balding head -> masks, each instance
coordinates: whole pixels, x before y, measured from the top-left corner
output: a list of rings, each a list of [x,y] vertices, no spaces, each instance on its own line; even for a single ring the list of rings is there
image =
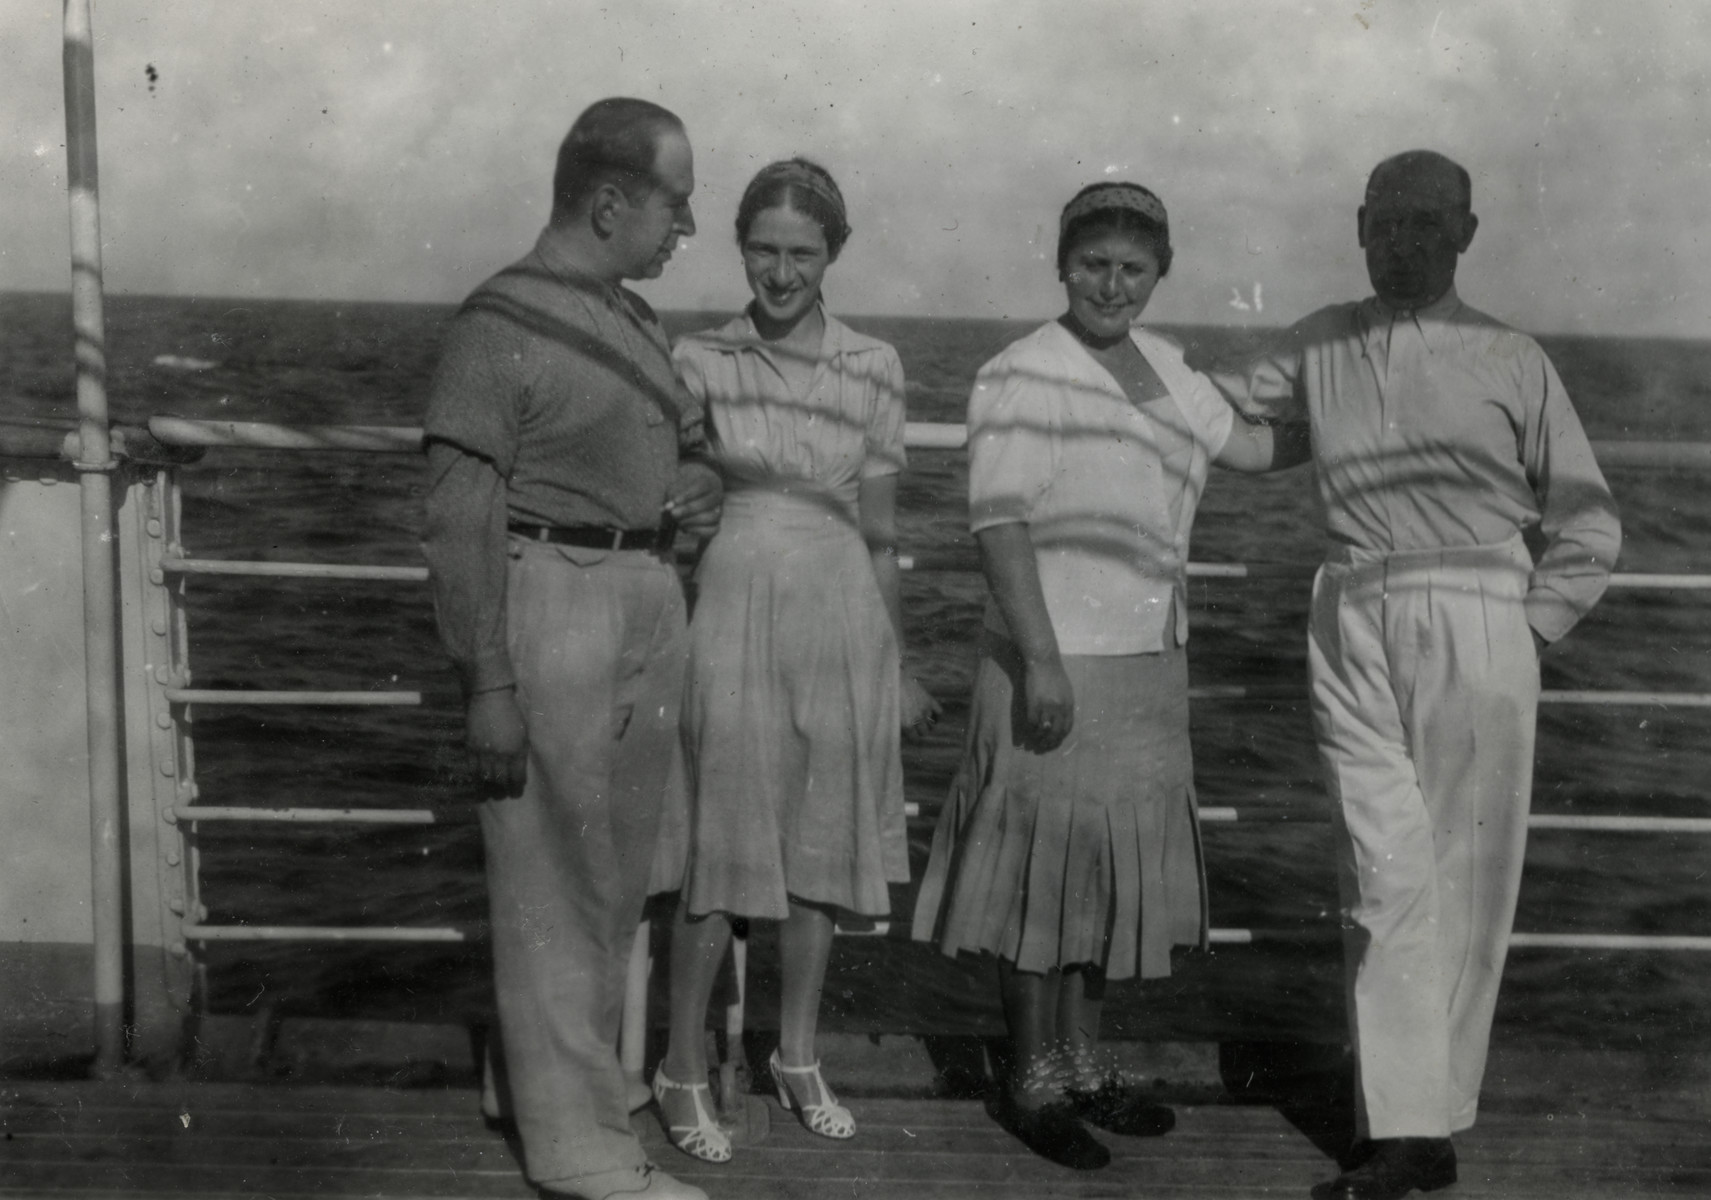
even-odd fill
[[[1370,174],[1366,187],[1364,204],[1370,205],[1376,196],[1387,194],[1430,195],[1443,198],[1467,211],[1471,211],[1471,178],[1464,168],[1446,156],[1431,150],[1411,150],[1393,156],[1379,163]]]
[[[683,124],[674,113],[649,101],[616,96],[596,102],[581,113],[559,147],[553,182],[553,216],[559,220],[569,219],[583,208],[603,184],[618,185],[633,200],[642,200],[657,183],[654,173],[660,141],[671,134],[683,134]]]
[[[1478,222],[1471,210],[1471,180],[1466,170],[1450,159],[1433,151],[1413,150],[1386,159],[1372,170],[1358,218],[1360,244],[1366,253],[1369,277],[1379,298],[1395,308],[1416,309],[1430,304],[1446,293],[1453,284],[1458,258],[1471,242]]]
[[[609,283],[659,277],[679,241],[696,231],[689,199],[695,187],[692,150],[680,120],[671,112],[649,101],[618,97],[595,102],[579,116],[560,146],[553,182],[554,203],[548,227],[558,254],[581,270]]]

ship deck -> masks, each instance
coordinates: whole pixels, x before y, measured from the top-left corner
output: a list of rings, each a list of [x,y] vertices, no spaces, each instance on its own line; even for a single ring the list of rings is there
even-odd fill
[[[51,1197],[410,1197],[529,1198],[512,1143],[483,1123],[474,1088],[344,1086],[319,1084],[13,1080],[1,1082],[0,1195]],[[1037,1159],[993,1123],[980,1100],[846,1094],[863,1128],[857,1140],[837,1145],[810,1135],[767,1100],[766,1132],[723,1167],[695,1163],[668,1146],[651,1115],[636,1118],[645,1143],[660,1166],[705,1188],[715,1200],[837,1196],[1030,1198],[1127,1196],[1306,1197],[1312,1184],[1336,1173],[1330,1151],[1346,1131],[1346,1116],[1324,1090],[1237,1096],[1226,1087],[1188,1084],[1160,1093],[1178,1107],[1179,1127],[1166,1137],[1144,1140],[1101,1135],[1115,1153],[1109,1169],[1080,1174]],[[1711,1194],[1711,1080],[1703,1054],[1495,1050],[1480,1122],[1456,1140],[1462,1169],[1458,1197],[1669,1197]]]

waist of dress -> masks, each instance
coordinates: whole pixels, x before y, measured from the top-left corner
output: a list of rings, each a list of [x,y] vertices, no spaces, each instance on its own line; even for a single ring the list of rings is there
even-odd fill
[[[809,530],[818,529],[860,531],[855,503],[811,482],[782,480],[775,484],[759,485],[738,481],[727,483],[720,528],[736,528],[755,523]]]

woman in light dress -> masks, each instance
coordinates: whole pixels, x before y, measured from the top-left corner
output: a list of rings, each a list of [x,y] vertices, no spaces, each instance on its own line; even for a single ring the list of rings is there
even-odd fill
[[[1172,262],[1167,215],[1156,194],[1131,183],[1101,183],[1079,192],[1061,213],[1057,260],[1068,303],[1064,315],[1012,344],[980,369],[969,405],[970,513],[991,595],[962,765],[940,817],[915,913],[914,936],[951,954],[974,951],[995,958],[1013,1059],[1001,1100],[1000,1119],[1036,1152],[1072,1168],[1103,1167],[1110,1155],[1081,1122],[1140,1136],[1168,1131],[1175,1116],[1101,1070],[1094,1052],[1106,982],[1168,975],[1172,945],[1204,943],[1206,906],[1189,745],[1185,588],[1188,536],[1209,463],[1256,472],[1304,460],[1304,438],[1239,422],[1208,380],[1187,367],[1177,346],[1135,323]]]
[[[904,384],[900,360],[891,346],[854,331],[825,312],[821,281],[850,234],[842,193],[825,169],[800,158],[771,164],[754,176],[739,205],[735,230],[753,300],[741,317],[680,341],[674,355],[687,387],[705,403],[727,491],[721,525],[700,561],[683,723],[692,797],[688,813],[666,824],[662,863],[684,863],[680,906],[672,937],[670,1044],[652,1085],[673,1143],[707,1162],[730,1159],[730,1137],[713,1119],[703,1041],[708,1003],[737,918],[779,920],[782,977],[781,1040],[768,1065],[781,1103],[814,1132],[835,1139],[854,1135],[854,1118],[823,1080],[815,1051],[816,1023],[837,911],[878,918],[889,913],[888,884],[908,881],[899,742],[902,729],[925,730],[938,707],[901,667],[902,628],[894,514],[898,475],[904,465]]]

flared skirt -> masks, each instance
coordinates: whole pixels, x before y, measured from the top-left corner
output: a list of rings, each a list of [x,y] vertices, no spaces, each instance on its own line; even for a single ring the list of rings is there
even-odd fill
[[[1091,963],[1112,979],[1168,976],[1172,945],[1205,945],[1207,911],[1189,739],[1186,654],[1180,646],[1157,654],[1064,658],[1075,696],[1075,722],[1071,735],[1053,751],[1039,755],[1016,745],[1021,693],[1021,659],[1011,643],[990,634],[974,688],[964,759],[937,825],[914,916],[914,938],[937,943],[948,956],[962,951],[991,952],[1030,972]]]
[[[783,919],[791,897],[875,917],[889,913],[888,884],[908,881],[900,747],[898,647],[865,543],[847,517],[792,498],[756,500],[739,493],[699,566],[683,723],[688,807],[666,814],[655,872],[656,891],[680,880],[691,912]]]

